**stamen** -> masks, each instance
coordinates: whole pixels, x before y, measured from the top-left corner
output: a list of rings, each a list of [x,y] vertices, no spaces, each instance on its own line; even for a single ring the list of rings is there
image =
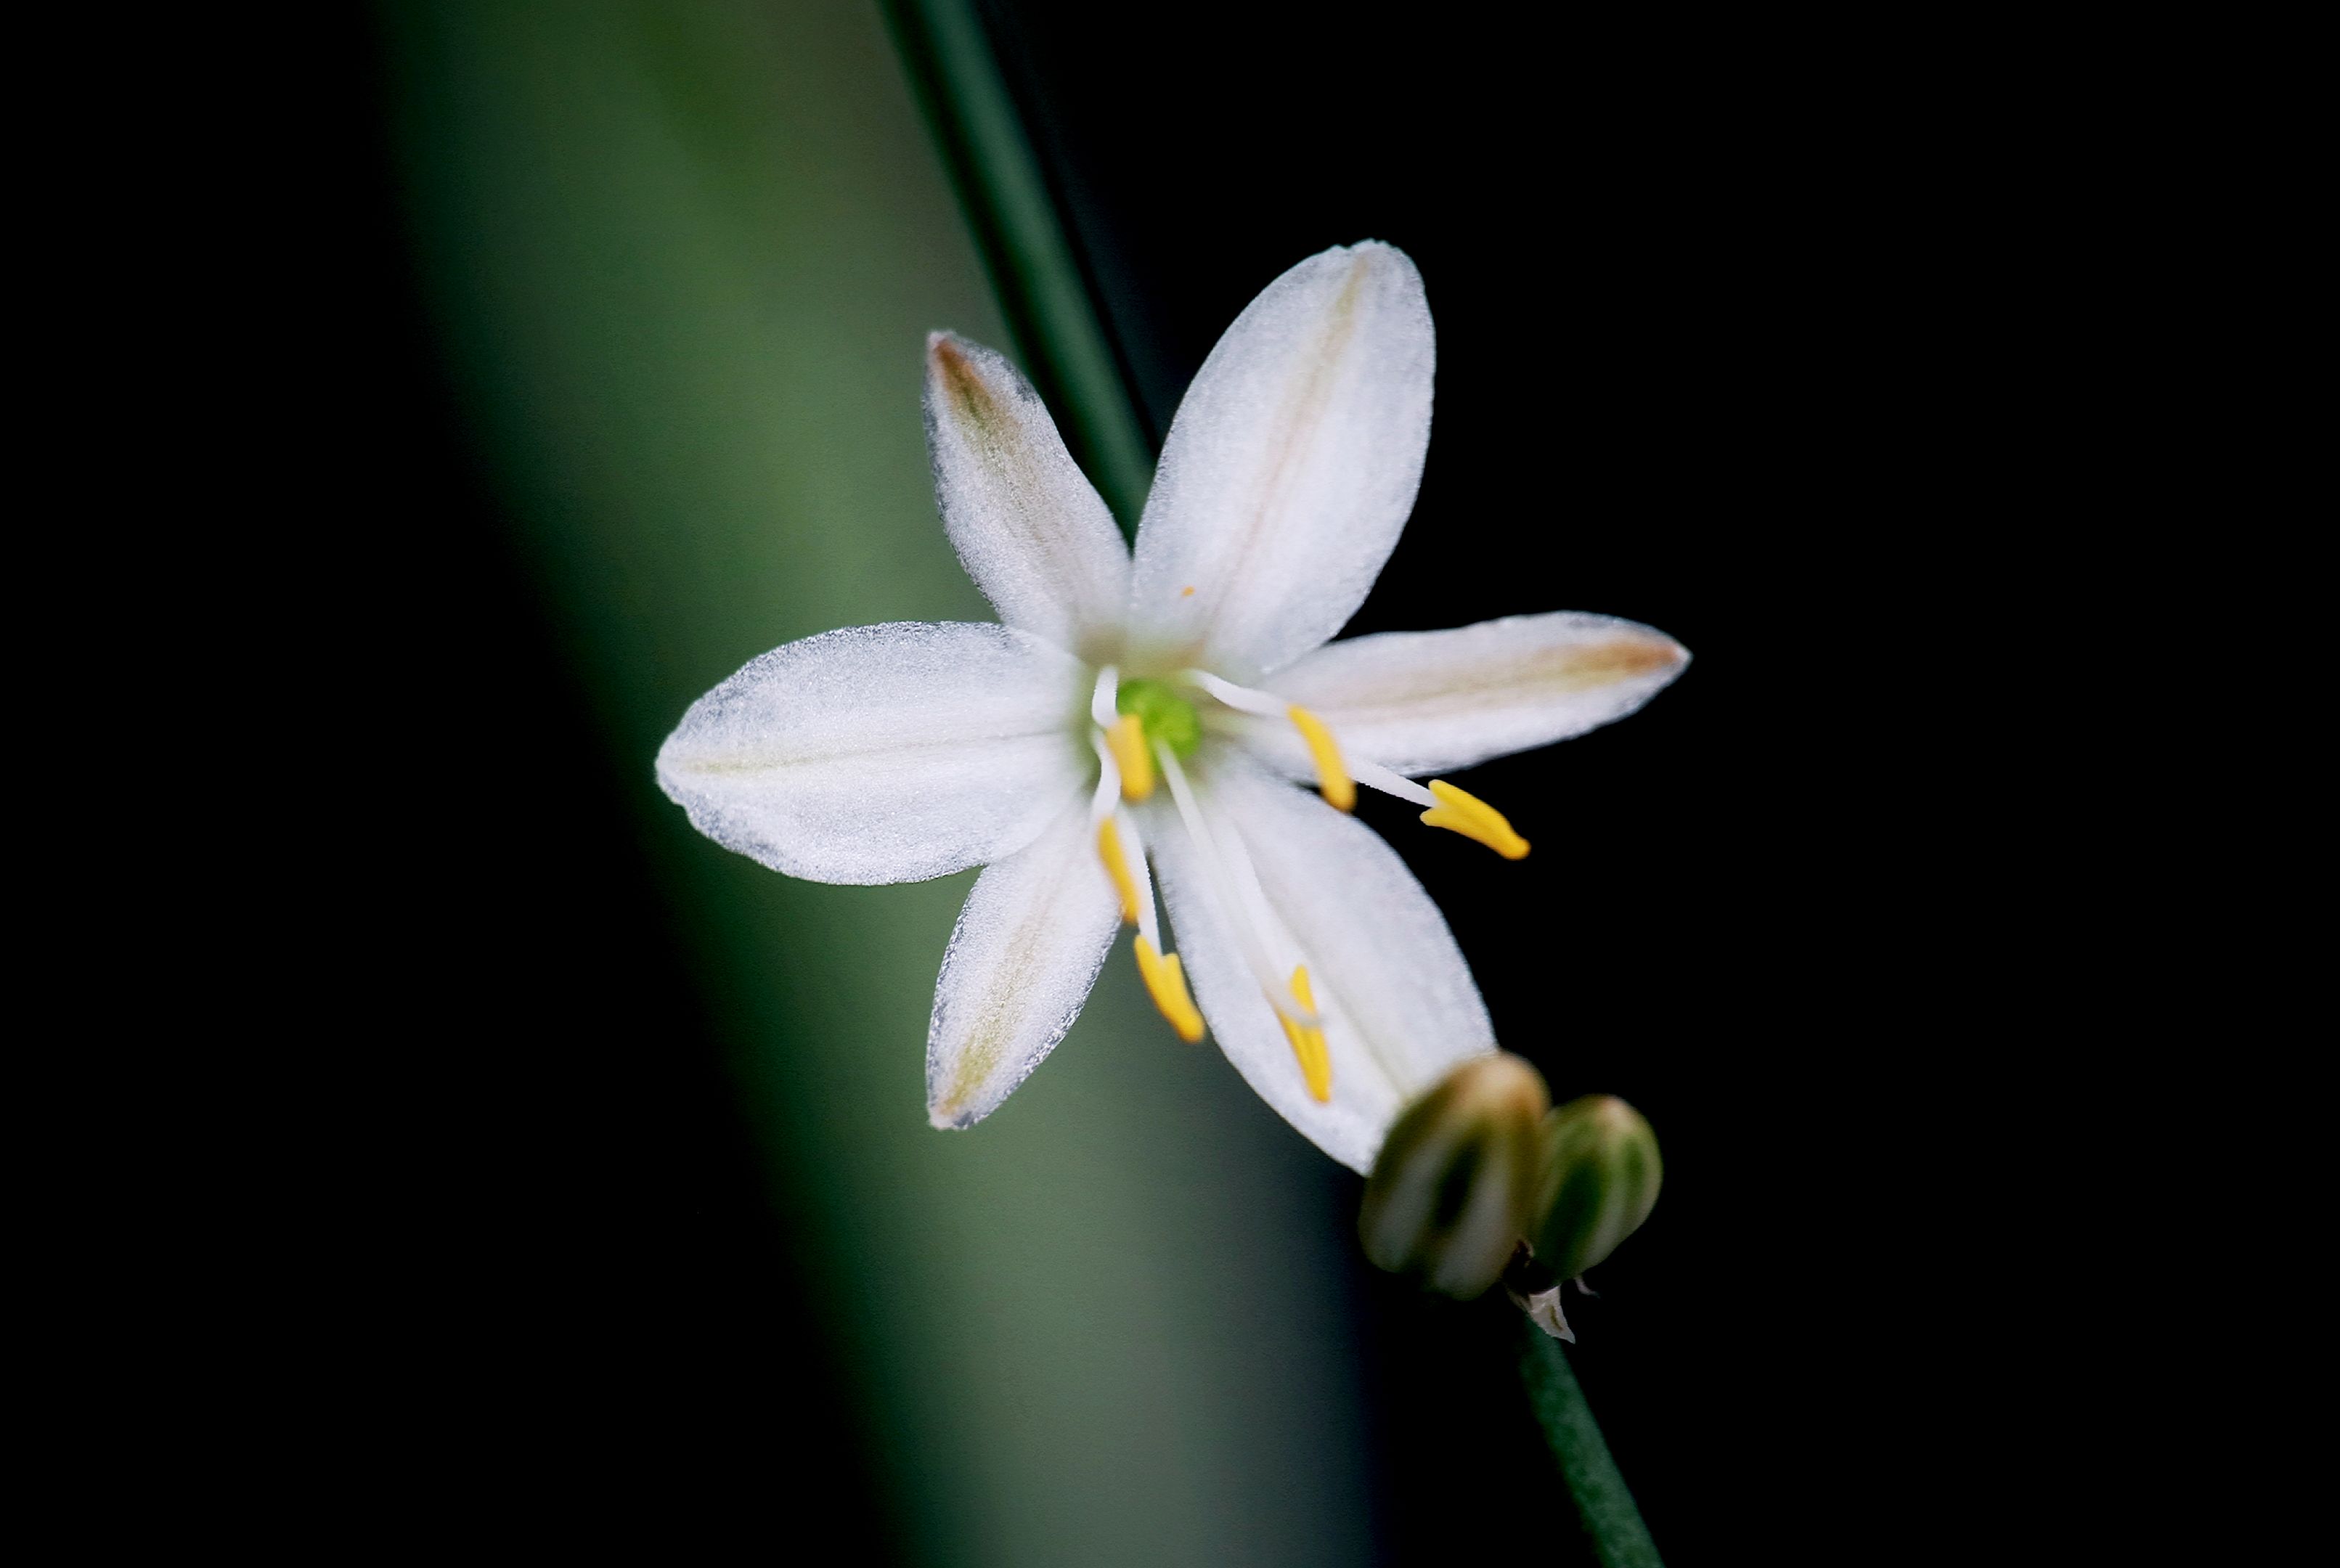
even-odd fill
[[[1507,859],[1523,859],[1531,848],[1499,811],[1443,780],[1432,780],[1428,789],[1366,759],[1344,757],[1328,727],[1311,711],[1263,692],[1234,685],[1201,670],[1186,670],[1185,677],[1227,706],[1254,717],[1286,719],[1297,729],[1308,747],[1325,800],[1344,812],[1353,808],[1355,784],[1360,783],[1427,808],[1421,819],[1425,824],[1455,831],[1492,849]]]
[[[1138,928],[1135,948],[1142,977],[1158,1009],[1184,1040],[1192,1044],[1203,1038],[1204,1024],[1189,995],[1179,957],[1160,955],[1161,935],[1142,841],[1133,819],[1117,806],[1121,772],[1103,736],[1092,730],[1092,743],[1100,759],[1101,776],[1092,807],[1098,852],[1115,890],[1123,921]]]
[[[1299,731],[1314,764],[1322,794],[1327,802],[1344,812],[1353,810],[1356,781],[1375,782],[1360,768],[1353,769],[1345,759],[1329,727],[1315,713],[1268,693],[1235,685],[1201,670],[1186,670],[1186,678],[1228,707],[1251,716],[1288,721]],[[1395,778],[1384,769],[1375,770],[1386,778]]]
[[[1100,760],[1100,778],[1092,799],[1091,814],[1100,857],[1118,896],[1125,921],[1138,927],[1142,935],[1158,942],[1151,881],[1147,872],[1143,846],[1134,821],[1119,807],[1121,772],[1103,736],[1092,729],[1090,741]]]
[[[1142,722],[1136,716],[1117,713],[1118,668],[1107,665],[1100,670],[1092,692],[1091,714],[1094,723],[1103,731],[1106,744],[1111,748],[1112,769],[1116,773],[1119,793],[1131,803],[1148,799],[1155,787],[1154,769],[1146,749]]]
[[[1306,742],[1316,769],[1323,798],[1337,809],[1346,813],[1354,809],[1355,784],[1344,764],[1341,751],[1329,728],[1319,718],[1306,709],[1294,705],[1288,709],[1288,717]]]
[[[1330,1100],[1332,1068],[1324,1027],[1298,1024],[1279,1013],[1279,1019],[1298,1061],[1312,1098],[1322,1104]],[[1314,1004],[1305,965],[1295,967],[1291,984],[1293,997],[1313,1016]]]
[[[1275,928],[1255,873],[1237,835],[1222,843],[1212,831],[1174,753],[1157,742],[1156,752],[1165,777],[1246,960],[1251,964],[1292,1047],[1311,1097],[1321,1104],[1330,1100],[1332,1075],[1329,1049],[1304,964],[1294,967],[1287,992],[1266,956],[1267,937]],[[1146,962],[1146,948],[1140,947],[1141,967]],[[1178,1022],[1164,1005],[1165,1015]]]
[[[1213,832],[1174,753],[1158,742],[1155,754],[1185,827],[1232,931],[1241,956],[1253,970],[1264,994],[1281,1017],[1313,1027],[1322,1026],[1312,1006],[1296,1006],[1287,994],[1280,968],[1268,957],[1266,934],[1274,928],[1265,910],[1264,898],[1238,844],[1222,844]]]
[[[1141,935],[1134,943],[1142,978],[1156,1007],[1184,1042],[1198,1043],[1204,1037],[1204,1022],[1191,997],[1184,975],[1182,962],[1178,955],[1159,956],[1152,941]]]
[[[1199,686],[1225,705],[1255,716],[1279,719],[1287,718],[1289,704],[1272,694],[1239,686],[1200,670],[1188,670],[1184,677]]]
[[[1140,912],[1136,888],[1122,849],[1114,818],[1108,815],[1097,823],[1097,841],[1100,855],[1119,898],[1123,922],[1131,926],[1140,925]]]
[[[1123,797],[1133,803],[1149,799],[1155,788],[1155,774],[1141,720],[1136,715],[1120,715],[1106,731],[1106,738],[1120,768]]]
[[[1155,897],[1142,839],[1134,819],[1127,811],[1116,809],[1113,817],[1118,843],[1127,848],[1126,864],[1135,888],[1138,933],[1159,952],[1164,945],[1156,914]]]
[[[1146,938],[1159,943],[1151,879],[1147,870],[1143,843],[1134,820],[1119,808],[1120,771],[1103,737],[1092,729],[1090,741],[1100,760],[1100,776],[1090,810],[1100,858],[1115,889],[1125,922],[1135,925]]]
[[[1531,845],[1512,829],[1506,818],[1482,800],[1442,779],[1432,779],[1428,787],[1438,806],[1423,813],[1420,819],[1425,824],[1455,831],[1492,849],[1506,859],[1518,860],[1527,856]]]
[[[1386,768],[1365,759],[1348,759],[1348,767],[1357,781],[1375,789],[1425,808],[1435,808],[1439,803],[1438,799],[1422,786]]]

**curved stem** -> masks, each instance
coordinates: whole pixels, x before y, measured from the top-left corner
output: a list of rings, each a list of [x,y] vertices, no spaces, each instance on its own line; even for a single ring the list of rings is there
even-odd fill
[[[927,114],[1002,307],[1035,385],[1055,412],[1074,454],[1129,535],[1134,532],[1153,478],[1152,451],[1093,298],[972,0],[883,0],[908,74]]]
[[[1527,1341],[1522,1355],[1522,1373],[1535,1414],[1575,1503],[1585,1529],[1604,1568],[1662,1568],[1661,1561],[1630,1492],[1612,1458],[1560,1342],[1531,1325],[1523,1325]]]

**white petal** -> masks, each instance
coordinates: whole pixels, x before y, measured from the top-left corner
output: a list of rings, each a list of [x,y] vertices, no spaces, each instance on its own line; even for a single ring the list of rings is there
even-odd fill
[[[1395,852],[1376,833],[1317,797],[1244,765],[1224,763],[1210,775],[1206,802],[1241,832],[1270,903],[1305,950],[1313,966],[1359,1023],[1366,1042],[1407,1098],[1427,1088],[1458,1062],[1495,1047],[1492,1024],[1470,971],[1438,908]]]
[[[1295,1056],[1240,948],[1189,834],[1175,819],[1156,814],[1150,836],[1158,885],[1172,921],[1175,946],[1212,1037],[1256,1094],[1334,1159],[1365,1172],[1403,1100],[1394,1083],[1376,1060],[1363,1051],[1344,1011],[1325,988],[1315,990],[1333,1067],[1331,1100],[1321,1104],[1310,1097]]]
[[[1439,910],[1396,855],[1372,831],[1319,800],[1236,761],[1214,768],[1203,797],[1216,823],[1240,833],[1279,928],[1269,938],[1306,959],[1333,1064],[1332,1099],[1321,1105],[1310,1097],[1288,1041],[1238,949],[1189,838],[1175,819],[1157,814],[1154,832],[1160,878],[1179,951],[1214,1037],[1256,1092],[1327,1154],[1359,1171],[1367,1171],[1399,1109],[1460,1060],[1494,1048],[1492,1027],[1461,954]]]
[[[1276,696],[1313,710],[1331,727],[1344,749],[1411,776],[1461,769],[1481,761],[1566,739],[1631,714],[1681,673],[1691,659],[1687,650],[1651,628],[1609,616],[1565,611],[1502,619],[1444,631],[1378,634],[1334,643],[1296,662],[1271,682]],[[1252,747],[1294,778],[1314,777],[1308,753],[1286,724],[1251,726]]]
[[[660,750],[656,768],[661,787],[710,839],[787,874],[831,883],[872,884],[925,879],[996,859],[1029,843],[1086,784],[1094,764],[1076,737],[1087,687],[1086,670],[1069,655],[1024,632],[988,624],[893,623],[834,630],[781,647],[757,659],[694,703]]]
[[[996,608],[1003,621],[1068,649],[1094,648],[1100,659],[1110,657],[1125,613],[1129,571],[1129,553],[1103,501],[1072,460],[1043,402],[1024,378],[997,352],[947,332],[929,336],[924,406],[937,500],[947,531],[969,575]]]
[[[1132,602],[1135,638],[1143,645],[1247,683],[1331,638],[1362,603],[1401,532],[1414,501],[1429,436],[1435,345],[1420,274],[1401,251],[1370,243],[1327,251],[1286,272],[1253,302],[1222,337],[1187,392],[1172,425],[1137,539]]]
[[[1119,927],[1119,904],[1096,849],[1096,838],[1085,805],[1076,804],[1060,814],[1034,843],[983,872],[964,907],[943,961],[928,1037],[927,1078],[929,1118],[937,1127],[968,1127],[994,1110],[1063,1037],[1087,997]]]

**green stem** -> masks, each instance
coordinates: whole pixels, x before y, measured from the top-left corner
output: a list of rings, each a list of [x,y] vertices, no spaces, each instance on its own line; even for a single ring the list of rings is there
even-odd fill
[[[1536,1415],[1578,1508],[1584,1527],[1604,1568],[1662,1568],[1661,1561],[1558,1340],[1528,1324],[1521,1370]]]
[[[1072,452],[1120,521],[1125,533],[1133,533],[1153,477],[1152,450],[1027,137],[971,0],[884,0],[884,7],[909,75],[926,110],[1028,372],[1056,413]]]

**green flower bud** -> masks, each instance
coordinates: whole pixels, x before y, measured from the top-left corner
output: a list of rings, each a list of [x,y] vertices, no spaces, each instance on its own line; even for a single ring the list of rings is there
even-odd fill
[[[1534,1067],[1517,1057],[1499,1054],[1464,1061],[1407,1108],[1393,1126],[1369,1179],[1358,1224],[1366,1255],[1385,1271],[1420,1275],[1427,1287],[1458,1298],[1475,1297],[1498,1279],[1529,1226],[1538,1193],[1549,1092]]]
[[[1648,1122],[1626,1102],[1611,1096],[1586,1096],[1552,1112],[1544,1123],[1545,1153],[1538,1210],[1542,1216],[1532,1235],[1535,1262],[1559,1279],[1573,1278],[1606,1259],[1621,1242],[1646,1220],[1658,1196],[1663,1173],[1657,1143]]]

